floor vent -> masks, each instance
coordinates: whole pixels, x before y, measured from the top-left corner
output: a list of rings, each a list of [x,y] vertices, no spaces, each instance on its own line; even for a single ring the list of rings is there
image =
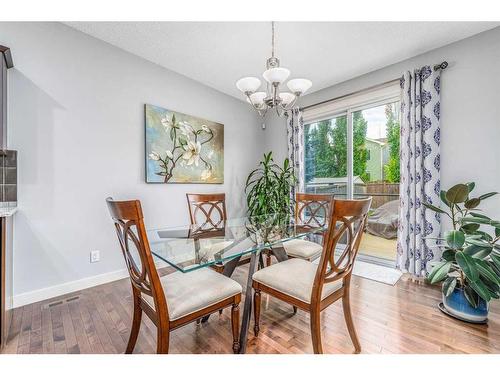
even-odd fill
[[[43,306],[44,309],[52,308],[53,307],[68,303],[78,300],[80,297],[80,295],[76,295],[78,296],[73,296],[66,299],[64,299],[56,301],[51,302],[44,305]]]

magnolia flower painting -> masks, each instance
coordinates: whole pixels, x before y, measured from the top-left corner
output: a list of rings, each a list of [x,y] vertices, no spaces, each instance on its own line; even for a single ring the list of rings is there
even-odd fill
[[[223,183],[223,171],[224,125],[164,109],[160,107],[146,104],[145,109],[146,143],[146,182],[151,183]]]

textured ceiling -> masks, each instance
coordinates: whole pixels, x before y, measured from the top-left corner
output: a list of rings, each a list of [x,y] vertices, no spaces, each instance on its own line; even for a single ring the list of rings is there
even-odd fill
[[[372,71],[498,26],[499,22],[278,22],[276,26],[276,55],[281,59],[281,66],[289,68],[292,73],[291,78],[305,77],[313,81],[312,92]],[[67,25],[223,92],[241,99],[242,95],[235,87],[235,81],[243,76],[252,75],[261,78],[265,63],[271,52],[271,23],[252,22],[68,22]]]

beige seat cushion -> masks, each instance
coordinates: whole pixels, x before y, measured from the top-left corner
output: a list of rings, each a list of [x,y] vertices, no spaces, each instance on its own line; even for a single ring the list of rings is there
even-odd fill
[[[208,268],[204,268],[185,273],[177,272],[165,276],[160,279],[165,293],[169,314],[170,320],[175,320],[215,304],[225,299],[242,293],[242,289],[241,285],[235,281]],[[143,293],[143,298],[148,304],[154,308],[153,298]]]
[[[200,257],[205,257],[206,259],[210,258],[211,259],[213,258],[215,254],[228,247],[234,243],[233,241],[220,241],[222,242],[217,242],[209,246],[209,248],[201,250],[200,253]],[[243,255],[242,254],[240,261],[242,261],[250,258],[251,257],[251,253],[247,253]],[[230,258],[229,260],[225,260],[223,263],[225,264],[231,260]]]
[[[287,253],[289,255],[296,258],[307,259],[312,259],[317,257],[322,253],[323,246],[314,242],[301,239],[293,239],[282,243],[283,247]]]
[[[253,276],[253,280],[307,303],[311,303],[311,294],[315,276],[318,265],[302,259],[293,258],[264,268],[256,272]],[[325,283],[322,292],[322,300],[342,287],[342,280],[331,283]]]

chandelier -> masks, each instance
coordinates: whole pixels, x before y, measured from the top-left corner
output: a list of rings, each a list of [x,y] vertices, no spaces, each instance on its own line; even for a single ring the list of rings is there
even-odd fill
[[[239,79],[236,83],[236,87],[247,97],[247,101],[263,118],[269,110],[274,108],[278,116],[282,116],[293,107],[299,97],[307,91],[312,85],[311,80],[300,78],[292,79],[287,82],[287,86],[290,92],[280,92],[281,85],[287,80],[290,75],[290,70],[280,67],[280,61],[275,55],[275,29],[274,22],[272,22],[272,49],[271,57],[267,59],[266,65],[267,69],[263,74],[266,84],[266,91],[258,91],[261,86],[261,82],[259,78],[253,77],[247,77]]]

